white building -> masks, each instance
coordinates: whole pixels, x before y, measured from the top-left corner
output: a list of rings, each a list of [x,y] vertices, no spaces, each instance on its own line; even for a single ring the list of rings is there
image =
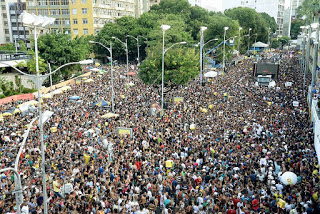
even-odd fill
[[[188,0],[191,5],[194,6],[200,6],[201,8],[201,0]]]
[[[283,35],[284,12],[285,6],[285,0],[225,0],[227,1],[223,1],[223,11],[227,9],[233,8],[236,7],[248,7],[254,9],[258,12],[264,12],[275,18],[275,20],[278,26],[276,33],[279,35]]]

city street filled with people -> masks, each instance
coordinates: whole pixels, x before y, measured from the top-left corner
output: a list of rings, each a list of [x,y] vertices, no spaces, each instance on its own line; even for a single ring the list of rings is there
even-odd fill
[[[201,213],[249,214],[254,213],[286,213],[290,214],[311,213],[320,213],[319,195],[319,165],[313,142],[313,129],[306,98],[303,91],[303,74],[300,69],[299,54],[281,52],[280,70],[275,87],[256,86],[252,72],[254,58],[247,58],[216,77],[204,80],[205,84],[201,85],[198,78],[183,86],[178,86],[168,83],[165,88],[165,110],[161,113],[161,85],[145,85],[139,78],[137,67],[129,70],[136,75],[127,76],[125,64],[114,67],[114,90],[115,94],[114,113],[111,117],[101,117],[111,112],[111,77],[109,65],[96,67],[107,73],[93,72],[88,77],[92,82],[83,80],[71,85],[71,89],[43,100],[43,110],[55,112],[44,124],[44,132],[47,190],[48,213],[70,214],[91,213],[95,214],[114,213],[144,214],[149,213]],[[36,121],[32,126],[24,149],[20,157],[18,169],[21,177],[23,196],[22,213],[42,213],[44,199],[42,192],[40,132]],[[0,159],[1,169],[14,166],[16,156],[28,125],[38,114],[35,110],[3,117],[0,127],[1,138]],[[0,213],[17,213],[16,198],[12,193],[15,187],[14,174],[10,171],[5,171],[0,176]],[[280,177],[286,172],[294,172],[298,177],[297,184],[285,185]],[[23,103],[19,101],[0,106],[2,112]],[[121,128],[132,128],[132,133],[126,134]],[[73,186],[68,193],[62,188],[67,187]],[[106,106],[98,104],[102,100],[106,102]],[[79,96],[77,100],[69,99],[73,96]],[[181,102],[174,102],[178,96]],[[299,105],[292,105],[295,100]],[[291,81],[290,86],[284,84]],[[310,82],[309,74],[306,81]]]

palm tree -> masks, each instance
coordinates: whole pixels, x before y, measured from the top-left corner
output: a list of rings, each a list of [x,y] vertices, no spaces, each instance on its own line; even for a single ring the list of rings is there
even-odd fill
[[[304,17],[305,24],[310,24],[318,21],[319,17],[318,15],[320,11],[320,0],[305,0],[302,4],[302,5],[298,7],[298,16],[301,20]]]

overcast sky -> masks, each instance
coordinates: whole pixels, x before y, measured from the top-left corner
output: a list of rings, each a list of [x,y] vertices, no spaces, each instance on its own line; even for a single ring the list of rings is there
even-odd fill
[[[205,8],[209,10],[220,11],[222,11],[223,7],[222,9],[222,1],[228,2],[230,1],[234,1],[232,0],[202,0],[201,3],[203,8]],[[285,0],[285,7],[289,7],[290,1],[291,0]]]

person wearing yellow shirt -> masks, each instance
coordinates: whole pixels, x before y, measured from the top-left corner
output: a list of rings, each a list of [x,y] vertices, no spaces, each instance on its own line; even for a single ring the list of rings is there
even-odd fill
[[[53,188],[54,194],[54,198],[58,197],[62,198],[61,194],[60,193],[60,188],[61,186],[59,182],[60,179],[59,176],[56,176],[56,178],[53,182]]]

